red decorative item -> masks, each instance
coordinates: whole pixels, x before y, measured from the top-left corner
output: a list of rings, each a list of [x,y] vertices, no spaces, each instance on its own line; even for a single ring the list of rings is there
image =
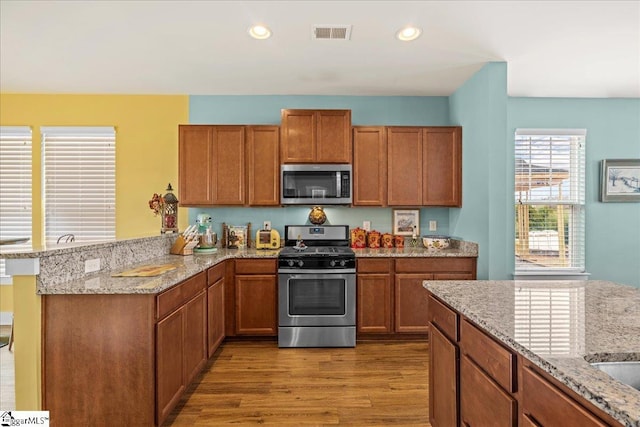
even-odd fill
[[[382,247],[385,248],[393,248],[394,244],[394,240],[392,235],[389,233],[385,233],[383,234],[382,235]]]
[[[366,247],[366,231],[360,228],[356,228],[351,230],[351,248],[357,249],[361,249]]]
[[[367,237],[368,243],[368,247],[373,249],[380,248],[380,240],[381,236],[380,232],[373,230],[368,233]]]

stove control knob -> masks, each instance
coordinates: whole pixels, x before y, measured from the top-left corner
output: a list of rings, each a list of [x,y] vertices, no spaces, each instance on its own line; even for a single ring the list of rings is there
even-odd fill
[[[346,261],[345,260],[341,260],[340,262],[340,266],[343,267],[346,265]]]
[[[331,260],[330,263],[329,263],[331,267],[335,267],[336,263],[336,262],[335,260]]]
[[[289,267],[293,267],[294,265],[294,261],[292,260],[288,260],[287,262]]]
[[[301,267],[299,268],[303,267],[304,263],[302,260],[298,260],[297,265],[298,263],[298,267]]]

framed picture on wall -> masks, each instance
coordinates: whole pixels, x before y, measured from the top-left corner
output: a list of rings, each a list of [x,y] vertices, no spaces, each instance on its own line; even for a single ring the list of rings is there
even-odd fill
[[[409,236],[413,235],[415,226],[416,235],[420,235],[419,209],[393,209],[393,235],[404,235]]]
[[[606,159],[601,161],[601,179],[600,202],[640,202],[640,159]]]

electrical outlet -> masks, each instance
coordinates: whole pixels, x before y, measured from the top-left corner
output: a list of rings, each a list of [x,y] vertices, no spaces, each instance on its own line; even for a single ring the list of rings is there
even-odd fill
[[[370,231],[371,227],[371,222],[369,221],[363,221],[363,227],[365,231]]]
[[[271,221],[264,221],[263,224],[263,230],[271,230]]]
[[[429,223],[429,231],[436,231],[437,229],[437,221],[433,220],[430,220]]]
[[[91,273],[100,270],[100,258],[95,259],[86,260],[85,262],[85,273]]]

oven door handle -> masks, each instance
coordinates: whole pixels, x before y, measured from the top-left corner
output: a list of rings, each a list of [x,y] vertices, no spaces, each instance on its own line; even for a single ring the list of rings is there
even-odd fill
[[[277,270],[279,274],[284,274],[295,275],[296,277],[303,276],[310,274],[328,275],[345,274],[355,274],[357,269],[287,269],[281,268]]]

